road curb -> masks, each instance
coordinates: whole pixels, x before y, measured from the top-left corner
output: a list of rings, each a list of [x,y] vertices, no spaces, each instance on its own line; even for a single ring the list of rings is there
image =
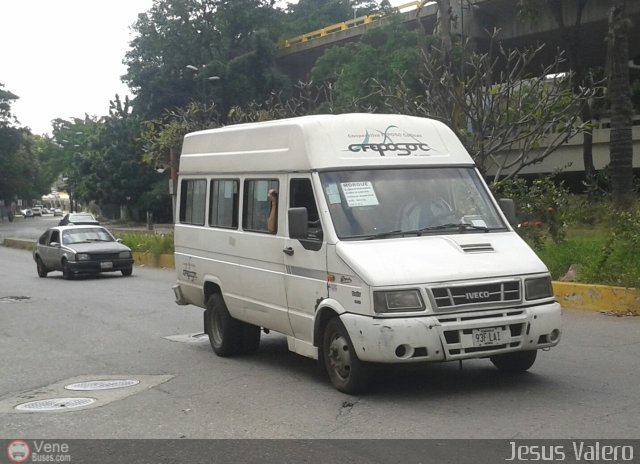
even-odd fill
[[[553,289],[557,299],[563,307],[587,311],[608,312],[627,315],[640,315],[640,289],[598,285],[563,282],[553,282]],[[133,257],[136,265],[163,268],[175,268],[174,254],[153,255],[149,253],[139,252],[133,252]],[[7,247],[32,251],[35,246],[36,240],[5,238],[1,243]]]
[[[586,284],[563,282],[553,282],[554,293],[562,306],[588,311],[609,312],[620,314],[640,315],[640,289],[609,286],[602,285]]]

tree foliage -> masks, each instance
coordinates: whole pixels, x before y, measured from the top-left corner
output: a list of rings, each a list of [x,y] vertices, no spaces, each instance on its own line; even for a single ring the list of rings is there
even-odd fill
[[[396,16],[389,26],[371,30],[365,34],[360,42],[330,49],[318,59],[311,73],[311,81],[331,87],[335,90],[335,100],[328,103],[332,112],[341,112],[358,107],[367,107],[374,110],[383,106],[380,94],[376,91],[381,85],[397,87],[404,84],[410,94],[418,92],[418,53],[415,33],[408,30]]]
[[[18,127],[18,121],[13,114],[11,106],[19,97],[11,92],[3,89],[4,85],[0,84],[0,200],[4,200],[7,207],[16,199],[24,199],[28,201],[39,198],[42,193],[46,193],[48,189],[47,183],[49,179],[45,170],[41,168],[41,162],[38,155],[38,143],[40,139],[31,135],[29,129]]]
[[[123,78],[135,94],[135,108],[140,115],[149,119],[156,118],[168,109],[183,107],[195,100],[205,103],[220,101],[231,91],[234,97],[241,94],[244,99],[266,99],[265,91],[278,90],[285,85],[283,76],[276,71],[273,59],[276,49],[267,43],[277,41],[278,13],[268,0],[156,0],[149,11],[140,15],[133,28],[136,35],[124,60],[128,70]],[[274,87],[267,85],[251,87],[243,83],[247,80],[252,84],[263,80]]]

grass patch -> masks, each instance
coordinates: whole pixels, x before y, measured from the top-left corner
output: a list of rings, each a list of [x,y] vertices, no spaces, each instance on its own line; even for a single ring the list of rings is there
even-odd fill
[[[161,254],[174,254],[174,238],[173,234],[162,234],[126,232],[127,233],[114,233],[114,237],[121,239],[132,251],[152,254],[157,256]]]
[[[636,288],[640,287],[640,249],[625,243],[613,241],[610,231],[604,229],[587,231],[574,230],[567,234],[567,239],[559,243],[547,241],[535,251],[549,269],[554,280],[559,280],[568,270],[571,265],[578,265],[578,282],[582,283],[607,285]]]

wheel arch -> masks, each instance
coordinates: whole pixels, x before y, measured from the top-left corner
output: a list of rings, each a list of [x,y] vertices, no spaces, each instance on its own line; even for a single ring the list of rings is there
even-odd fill
[[[203,289],[203,307],[207,309],[207,303],[212,295],[219,294],[223,299],[222,291],[219,280],[210,277],[206,277],[204,282]],[[204,332],[209,334],[209,319],[207,316],[207,310],[205,310],[203,314],[204,326]]]
[[[323,335],[325,328],[331,318],[338,317],[347,311],[335,300],[331,299],[325,299],[320,304],[316,312],[313,333],[313,346],[320,347],[322,343]]]
[[[203,306],[206,307],[206,304],[210,297],[215,294],[220,294],[222,297],[222,288],[220,280],[214,277],[210,276],[205,276],[203,284]]]

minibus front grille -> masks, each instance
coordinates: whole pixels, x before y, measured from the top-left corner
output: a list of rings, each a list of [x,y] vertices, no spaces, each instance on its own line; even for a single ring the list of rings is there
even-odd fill
[[[517,303],[521,301],[521,286],[519,280],[509,280],[507,281],[474,284],[460,285],[454,285],[435,287],[430,288],[435,304],[435,310],[465,309],[471,307],[493,305],[504,303]]]

